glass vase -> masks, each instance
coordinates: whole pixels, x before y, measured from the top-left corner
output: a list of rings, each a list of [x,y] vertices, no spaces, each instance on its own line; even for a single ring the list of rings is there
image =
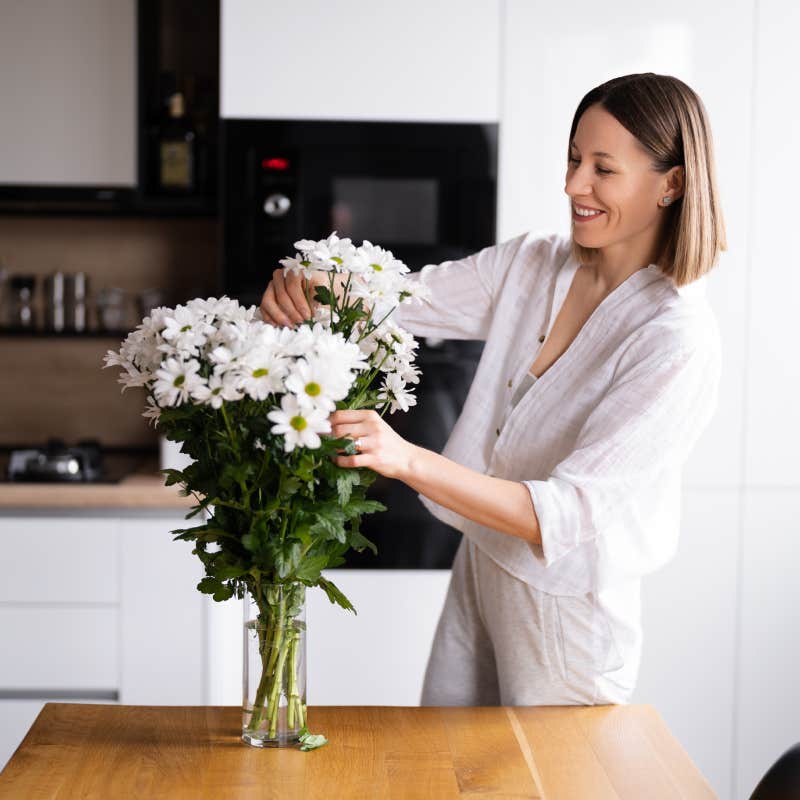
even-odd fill
[[[245,593],[244,618],[243,701],[243,741],[256,747],[273,747],[290,746],[298,742],[301,730],[306,724],[306,624],[305,585],[298,582],[282,584],[257,584]]]

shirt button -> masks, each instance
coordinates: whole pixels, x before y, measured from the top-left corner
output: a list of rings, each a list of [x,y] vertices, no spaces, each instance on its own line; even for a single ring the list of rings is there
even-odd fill
[[[498,427],[496,430],[496,435],[499,436],[500,436],[500,430]]]
[[[540,336],[538,341],[540,342],[538,343],[543,343],[545,339],[545,335],[544,334]]]
[[[513,380],[509,379],[507,384],[510,389],[512,386],[512,381]]]

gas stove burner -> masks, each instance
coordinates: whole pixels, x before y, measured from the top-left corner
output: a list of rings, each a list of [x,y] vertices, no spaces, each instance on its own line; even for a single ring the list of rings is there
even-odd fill
[[[8,467],[8,480],[14,481],[61,482],[84,482],[101,480],[103,476],[102,456],[99,442],[95,440],[83,440],[70,448],[60,439],[50,439],[44,447],[36,447],[11,451]]]

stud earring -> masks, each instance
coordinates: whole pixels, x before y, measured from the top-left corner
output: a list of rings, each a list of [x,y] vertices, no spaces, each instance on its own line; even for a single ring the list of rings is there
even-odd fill
[[[662,201],[664,205],[668,205],[672,202],[672,198],[670,196],[667,196],[663,197]]]

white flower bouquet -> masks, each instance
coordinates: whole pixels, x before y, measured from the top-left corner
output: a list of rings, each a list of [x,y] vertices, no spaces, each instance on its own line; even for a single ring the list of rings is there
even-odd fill
[[[414,359],[417,342],[389,318],[398,304],[419,298],[422,287],[406,277],[408,268],[388,251],[366,241],[359,247],[333,233],[326,240],[298,240],[295,256],[281,260],[285,272],[296,271],[308,278],[328,274],[328,286],[316,284],[312,317],[295,328],[278,328],[263,321],[256,306],[245,308],[229,297],[192,300],[174,308],[156,307],[123,342],[118,352],[108,351],[104,365],[120,367],[122,387],[143,387],[147,395],[145,415],[194,461],[183,470],[164,470],[167,484],[182,484],[182,492],[198,499],[187,518],[206,512],[204,524],[172,532],[178,540],[192,540],[206,573],[198,588],[218,601],[249,595],[257,605],[261,674],[252,707],[246,710],[247,741],[279,738],[279,724],[308,747],[320,744],[307,731],[304,692],[297,679],[299,631],[295,621],[306,587],[320,586],[334,604],[356,611],[344,594],[320,572],[345,562],[345,552],[376,547],[359,532],[360,516],[386,508],[366,498],[366,489],[377,475],[367,468],[341,468],[333,462],[338,452],[354,453],[352,439],[330,437],[329,414],[339,408],[375,408],[382,414],[408,408],[416,402],[410,385],[420,381]]]

